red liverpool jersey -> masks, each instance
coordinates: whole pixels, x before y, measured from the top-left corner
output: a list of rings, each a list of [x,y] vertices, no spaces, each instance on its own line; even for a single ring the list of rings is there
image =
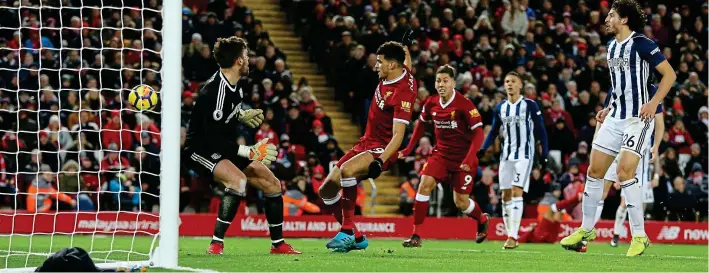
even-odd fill
[[[381,81],[376,88],[369,110],[365,135],[359,140],[367,142],[365,146],[373,147],[374,146],[385,147],[390,142],[393,135],[393,122],[400,122],[408,125],[411,119],[413,105],[417,95],[417,83],[406,67],[403,74],[397,78],[390,81]]]
[[[483,125],[481,117],[478,111],[475,107],[472,102],[456,91],[454,91],[451,99],[445,104],[438,94],[429,97],[424,104],[420,117],[423,122],[433,121],[436,142],[434,152],[440,152],[446,159],[454,161],[462,161],[466,156],[473,138],[473,129]]]

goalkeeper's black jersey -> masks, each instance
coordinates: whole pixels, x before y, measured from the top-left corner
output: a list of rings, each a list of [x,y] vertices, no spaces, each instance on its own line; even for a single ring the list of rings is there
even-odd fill
[[[201,90],[196,100],[187,131],[185,147],[192,149],[199,149],[203,147],[216,147],[228,151],[236,151],[238,148],[236,141],[239,135],[239,127],[238,114],[243,98],[243,91],[239,82],[235,85],[231,85],[223,74],[218,70],[207,82],[207,83]]]

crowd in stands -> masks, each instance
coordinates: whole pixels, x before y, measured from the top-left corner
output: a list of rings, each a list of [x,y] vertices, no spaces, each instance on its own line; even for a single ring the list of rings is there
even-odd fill
[[[101,8],[85,0],[82,8],[40,9],[34,2],[19,10],[16,2],[0,0],[0,109],[0,207],[34,211],[111,209],[156,211],[158,202],[160,162],[160,105],[152,111],[136,112],[125,100],[129,89],[143,82],[160,91],[161,21],[158,1],[125,0],[105,2]],[[414,108],[417,119],[421,101],[434,92],[434,72],[443,63],[457,67],[457,90],[476,103],[489,133],[493,107],[505,97],[501,84],[507,71],[518,71],[525,80],[523,93],[542,107],[553,154],[548,170],[533,169],[524,217],[534,217],[536,206],[563,197],[564,189],[584,181],[596,121],[594,115],[600,109],[610,87],[605,44],[612,38],[602,25],[612,3],[606,0],[585,0],[574,2],[543,0],[334,0],[300,1],[284,0],[280,2],[319,70],[325,74],[339,101],[349,101],[342,105],[363,128],[378,78],[374,69],[376,48],[385,41],[399,39],[407,28],[412,28],[419,42],[410,48],[413,60],[411,71],[419,82],[419,99]],[[247,39],[250,49],[250,75],[242,81],[247,107],[264,109],[266,121],[257,129],[244,128],[239,144],[253,143],[267,137],[280,151],[272,169],[290,197],[318,202],[317,189],[329,170],[329,162],[344,155],[333,135],[332,125],[304,78],[294,79],[288,68],[287,57],[273,42],[261,23],[241,0],[216,0],[202,6],[185,7],[182,12],[183,49],[182,140],[200,87],[218,68],[210,53],[217,38],[235,35]],[[640,1],[649,17],[643,34],[657,42],[679,77],[663,104],[667,131],[661,141],[659,163],[652,181],[656,201],[649,211],[649,218],[693,221],[707,216],[707,128],[709,121],[707,78],[707,3],[698,1],[656,4]],[[497,180],[498,146],[480,160],[473,196],[488,212],[499,215],[500,199]],[[208,178],[183,168],[181,172],[180,211],[207,211],[215,209]],[[417,173],[436,141],[432,135],[421,140],[415,153],[398,165],[398,173],[408,178],[402,185],[402,214],[411,212],[407,204],[418,185]],[[456,215],[450,191],[443,191],[442,215]],[[246,207],[253,211],[261,212],[259,192],[251,188]],[[605,206],[618,205],[618,189],[613,189]],[[64,7],[79,7],[77,1],[65,1]],[[305,213],[318,213],[311,206]]]
[[[439,66],[449,63],[457,68],[457,90],[475,103],[489,132],[494,106],[506,97],[502,83],[506,72],[517,71],[524,79],[523,95],[541,105],[553,155],[548,170],[533,169],[529,191],[525,197],[525,217],[535,217],[537,204],[549,204],[556,198],[563,198],[563,189],[584,182],[596,122],[595,113],[600,110],[611,86],[606,58],[606,43],[615,37],[605,31],[604,21],[613,1],[600,0],[564,1],[542,0],[354,0],[348,1],[336,0],[305,2],[283,0],[284,5],[291,13],[290,19],[304,38],[304,45],[335,88],[337,99],[356,102],[347,107],[355,121],[366,124],[366,114],[378,78],[372,70],[375,64],[377,47],[384,41],[400,40],[404,31],[411,27],[419,43],[410,48],[413,61],[411,71],[419,82],[419,99],[414,108],[419,113],[422,100],[434,92],[434,73]],[[659,164],[652,179],[655,201],[649,210],[649,218],[693,221],[706,217],[707,195],[707,126],[709,122],[707,103],[707,17],[709,10],[705,1],[670,2],[639,1],[649,19],[642,33],[657,43],[668,61],[677,71],[678,79],[663,103],[667,131],[661,140]],[[499,146],[481,158],[473,197],[489,212],[499,215],[500,199],[497,180]],[[418,150],[399,169],[400,175],[419,171],[436,140],[431,136],[421,139]],[[402,184],[401,204],[402,212],[409,212],[418,180],[414,174]],[[619,201],[619,191],[614,187],[606,204],[604,218],[611,218]],[[457,212],[450,196],[445,196],[442,213],[454,216]]]
[[[159,14],[161,7],[158,1],[125,0],[104,2],[102,7],[86,1],[67,1],[63,10],[43,8],[31,1],[18,10],[18,2],[0,1],[0,82],[0,208],[34,211],[73,210],[94,210],[157,211],[159,202],[160,146],[160,105],[149,111],[139,112],[126,101],[128,90],[140,84],[147,84],[161,92],[160,59],[162,19]],[[247,40],[250,48],[250,75],[242,80],[245,99],[244,108],[264,109],[266,121],[257,129],[243,128],[238,144],[253,143],[265,138],[279,147],[278,159],[271,168],[284,182],[284,190],[295,189],[306,193],[311,201],[318,199],[311,187],[312,183],[321,183],[329,168],[329,162],[344,155],[333,136],[332,122],[319,105],[305,79],[294,79],[287,67],[287,57],[276,47],[263,27],[241,0],[231,1],[220,0],[184,8],[182,12],[183,49],[182,133],[182,142],[200,88],[219,69],[211,54],[216,38],[236,35]],[[204,212],[215,209],[216,201],[209,186],[211,178],[198,176],[195,172],[183,168],[181,172],[180,211]],[[256,191],[247,202],[252,212],[260,211],[260,196]]]

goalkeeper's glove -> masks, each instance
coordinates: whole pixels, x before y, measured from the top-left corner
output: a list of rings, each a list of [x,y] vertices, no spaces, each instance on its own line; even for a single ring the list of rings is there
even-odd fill
[[[253,161],[259,161],[265,165],[270,166],[273,161],[275,161],[278,154],[276,146],[268,143],[268,138],[264,138],[253,146],[239,146],[238,155],[249,159]]]
[[[250,109],[248,110],[241,110],[239,113],[238,120],[242,123],[246,125],[251,128],[255,128],[257,127],[263,122],[264,118],[263,111],[260,109]]]

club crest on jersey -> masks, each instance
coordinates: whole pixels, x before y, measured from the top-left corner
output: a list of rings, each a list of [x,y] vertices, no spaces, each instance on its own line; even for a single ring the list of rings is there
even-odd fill
[[[469,112],[472,118],[473,117],[479,117],[480,115],[477,109],[474,109]]]
[[[401,104],[401,109],[405,112],[411,112],[411,103],[406,101],[402,101]]]
[[[217,121],[221,120],[223,116],[223,112],[220,110],[215,110],[213,113],[213,117],[215,121]]]
[[[387,91],[385,94],[384,98],[385,100],[394,92],[390,91]]]
[[[215,160],[219,159],[220,157],[221,159],[221,154],[217,153],[215,153],[211,155],[211,158]]]

